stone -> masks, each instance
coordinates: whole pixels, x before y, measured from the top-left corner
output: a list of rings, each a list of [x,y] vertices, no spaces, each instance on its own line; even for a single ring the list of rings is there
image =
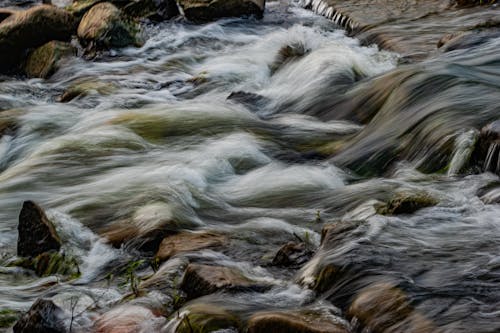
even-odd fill
[[[212,332],[232,328],[238,329],[241,325],[240,320],[234,315],[230,313],[225,309],[216,305],[200,303],[193,303],[182,309],[183,311],[178,311],[181,313],[186,313],[181,319],[175,331],[177,333],[197,333]]]
[[[277,56],[275,57],[274,61],[270,66],[271,73],[275,73],[282,67],[287,64],[304,56],[311,51],[307,48],[306,48],[304,44],[300,43],[296,43],[294,44],[286,45],[281,48],[278,52]]]
[[[55,333],[66,333],[67,331],[64,322],[64,314],[62,309],[55,305],[52,301],[43,299],[38,299],[31,307],[28,312],[23,315],[13,327],[13,333],[30,333],[34,332]]]
[[[39,5],[26,10],[14,11],[9,12],[5,11],[1,12],[4,18],[0,23],[0,59],[0,72],[14,72],[19,69],[21,65],[24,61],[29,50],[40,46],[53,40],[64,41],[69,41],[76,28],[77,23],[75,17],[65,10],[49,5]]]
[[[84,97],[93,93],[103,95],[109,95],[117,88],[110,83],[107,83],[95,81],[84,81],[82,82],[78,82],[70,87],[58,98],[58,102],[65,103],[69,102],[76,98],[80,97]]]
[[[127,15],[132,17],[141,18],[145,18],[150,19],[156,21],[161,21],[170,19],[179,15],[180,13],[177,4],[175,0],[135,0],[130,2],[130,3],[123,7],[123,12]]]
[[[56,72],[59,66],[59,62],[63,57],[68,56],[76,55],[77,51],[71,44],[65,42],[51,41],[36,49],[30,53],[24,66],[25,72],[28,76],[32,77],[45,78],[43,79],[49,78],[52,74]]]
[[[413,193],[403,192],[399,192],[391,199],[384,205],[376,207],[377,213],[381,215],[390,215],[411,214],[418,210],[423,208],[437,205],[439,201],[426,193],[421,193],[417,192]]]
[[[438,332],[434,324],[429,320],[415,310],[411,305],[410,301],[405,293],[394,284],[387,282],[377,282],[367,287],[359,292],[352,302],[347,312],[348,316],[357,318],[365,328],[374,333],[380,333],[390,331],[389,329],[395,325],[399,325],[400,328],[405,327],[400,331],[409,332]]]
[[[237,17],[253,15],[258,18],[262,18],[265,5],[265,0],[179,0],[178,3],[182,10],[182,12],[187,19],[192,21],[199,22],[213,21],[214,20],[225,17]]]
[[[187,268],[181,285],[182,290],[186,293],[188,299],[193,299],[219,291],[242,291],[246,290],[259,291],[267,289],[269,286],[246,277],[242,272],[234,268],[219,266],[211,266],[202,264],[190,263]]]
[[[274,258],[273,257],[272,265],[279,266],[290,267],[299,267],[305,263],[310,259],[313,254],[312,250],[308,248],[307,244],[303,242],[302,243],[290,242],[280,248]]]
[[[178,254],[183,253],[201,250],[203,249],[220,247],[227,243],[227,238],[223,235],[211,232],[181,232],[181,233],[164,238],[160,245],[156,256],[160,261],[164,261]]]
[[[52,223],[47,217],[43,209],[33,202],[31,201],[25,201],[19,216],[19,221],[18,230],[19,236],[17,244],[17,255],[24,257],[35,257],[41,254],[53,250],[58,252],[61,246],[61,241]]]
[[[141,306],[125,304],[110,310],[99,317],[96,321],[94,325],[96,333],[133,333],[140,332],[144,329],[148,328],[151,329],[155,321],[163,322],[162,318],[157,318],[151,310]]]
[[[72,280],[80,276],[80,272],[78,264],[75,258],[67,256],[62,253],[54,251],[49,251],[40,254],[35,257],[23,258],[14,262],[9,266],[17,266],[32,270],[40,277],[44,277],[54,275],[60,275]]]
[[[137,29],[131,22],[125,22],[122,18],[121,11],[115,6],[108,2],[103,2],[95,5],[84,15],[78,27],[77,34],[80,41],[87,50],[98,49],[105,49],[113,47],[124,47],[130,45],[138,44],[136,37]]]
[[[346,321],[340,318],[331,318],[334,316],[324,316],[323,314],[312,311],[275,311],[273,312],[262,312],[254,314],[248,321],[248,333],[265,333],[269,332],[278,333],[286,333],[290,332],[299,333],[347,333],[351,332],[349,325]]]

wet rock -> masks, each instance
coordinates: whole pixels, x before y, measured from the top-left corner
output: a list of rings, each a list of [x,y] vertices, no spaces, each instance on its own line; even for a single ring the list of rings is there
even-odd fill
[[[68,41],[75,30],[76,24],[76,19],[69,12],[50,5],[41,5],[26,10],[9,12],[3,11],[3,17],[7,16],[0,24],[0,60],[0,72],[15,72],[23,62],[27,54],[28,50],[39,47],[48,42],[53,40]]]
[[[187,19],[194,21],[210,21],[225,17],[237,17],[253,15],[259,18],[262,18],[265,5],[265,0],[187,0],[179,0],[178,3],[181,8],[184,15]]]
[[[156,21],[161,21],[170,19],[179,15],[180,13],[177,4],[175,0],[136,0],[132,1],[123,8],[123,12],[127,15],[133,17],[150,19]]]
[[[280,248],[274,258],[273,257],[272,265],[278,266],[291,267],[300,267],[310,259],[314,252],[309,248],[306,243],[290,242]]]
[[[270,66],[271,73],[275,73],[278,70],[285,65],[298,59],[310,52],[309,48],[306,48],[304,44],[300,43],[294,43],[296,44],[285,45],[279,50],[277,55],[274,61]]]
[[[378,282],[364,289],[355,297],[348,310],[348,316],[357,318],[365,328],[374,333],[378,333],[387,332],[389,328],[400,327],[397,331],[408,332],[438,332],[435,326],[426,318],[414,310],[409,300],[404,292],[396,286],[390,283]]]
[[[93,94],[108,95],[114,91],[116,87],[109,83],[100,82],[94,81],[87,81],[83,82],[79,82],[70,87],[58,98],[58,102],[65,103],[69,102],[76,98],[85,96]]]
[[[152,311],[142,306],[130,305],[121,305],[105,313],[96,320],[95,325],[95,329],[96,333],[133,333],[147,331],[159,331],[161,325],[165,323],[165,319],[157,317]]]
[[[60,275],[72,280],[80,276],[80,272],[78,264],[75,258],[71,257],[59,252],[49,251],[38,255],[35,257],[23,258],[11,264],[11,266],[17,266],[32,270],[39,276],[42,277],[54,275]]]
[[[187,267],[181,286],[182,289],[186,292],[188,299],[192,299],[220,291],[266,290],[269,286],[246,277],[242,272],[234,268],[218,266],[212,266],[192,263]]]
[[[248,320],[248,333],[265,333],[269,332],[278,333],[286,333],[290,332],[301,333],[346,333],[351,332],[349,325],[345,320],[331,316],[325,316],[321,313],[310,311],[292,311],[282,312],[276,311],[274,312],[263,312],[255,314]]]
[[[220,247],[227,243],[227,238],[223,235],[211,232],[183,232],[178,234],[166,237],[161,243],[156,256],[160,261],[164,261],[180,253],[196,251],[203,249]]]
[[[195,333],[212,332],[225,329],[238,329],[241,325],[240,320],[226,310],[216,305],[199,303],[190,304],[190,305],[183,309],[185,314],[181,319],[175,331],[177,333]]]
[[[33,257],[52,250],[58,251],[61,246],[61,242],[52,222],[46,217],[44,210],[32,201],[25,201],[19,216],[18,235],[17,252],[19,256],[26,257]]]
[[[136,36],[138,29],[135,25],[122,19],[121,11],[115,6],[107,1],[93,6],[83,17],[78,27],[77,34],[83,46],[89,51],[97,49],[105,49],[113,47],[124,47],[129,45],[133,45],[138,43]]]
[[[398,193],[384,205],[376,207],[377,213],[381,215],[392,215],[407,214],[411,214],[418,210],[423,208],[437,205],[439,201],[426,193],[412,193],[402,192]]]
[[[13,327],[13,333],[30,333],[34,332],[55,333],[66,333],[67,331],[64,322],[64,312],[51,301],[43,299],[38,299],[32,306],[27,313],[22,316]]]
[[[71,44],[57,41],[52,41],[47,43],[31,52],[27,59],[25,66],[24,65],[25,72],[28,76],[42,78],[46,79],[56,72],[59,66],[59,62],[63,57],[68,56],[76,55],[76,49]]]
[[[13,110],[12,112],[6,111],[0,112],[0,138],[4,136],[5,135],[12,135],[17,131],[18,127],[17,121],[15,117],[17,112]]]
[[[447,34],[440,39],[437,46],[444,52],[448,52],[461,49],[467,49],[475,47],[485,43],[491,40],[500,36],[500,31],[497,29],[486,31],[473,31]]]

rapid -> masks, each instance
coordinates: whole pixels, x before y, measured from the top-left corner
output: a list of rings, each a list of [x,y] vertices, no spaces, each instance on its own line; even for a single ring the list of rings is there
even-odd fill
[[[15,123],[15,130],[4,132],[0,140],[0,311],[25,312],[38,297],[50,298],[69,315],[72,332],[90,332],[97,317],[101,323],[127,313],[140,316],[137,309],[154,309],[136,332],[175,332],[192,303],[178,304],[183,296],[176,285],[189,261],[234,268],[268,288],[214,293],[192,301],[229,311],[243,322],[258,311],[314,309],[338,320],[349,332],[500,332],[500,194],[499,190],[500,150],[496,142],[480,151],[475,148],[482,128],[500,117],[500,38],[469,49],[436,54],[419,63],[406,64],[398,54],[362,44],[331,21],[301,7],[299,3],[283,1],[267,2],[264,19],[225,19],[197,26],[180,20],[144,25],[144,46],[107,51],[91,61],[72,57],[48,80],[0,76],[0,121]],[[16,258],[17,224],[22,202],[32,200],[44,207],[62,239],[64,252],[77,260],[80,275],[69,281],[56,276],[39,277],[24,269],[10,265]],[[185,231],[206,231],[226,234],[224,247],[182,253],[158,264],[153,258],[163,237]],[[379,214],[378,207],[400,193],[424,193],[438,203],[403,215]],[[270,264],[281,245],[300,240],[314,253],[301,267],[277,267]],[[363,292],[385,314],[374,318],[359,318],[354,313]],[[64,104],[60,96],[70,90],[85,91]],[[344,226],[331,234],[322,232],[324,225],[334,223]],[[146,292],[134,296],[133,278]],[[398,304],[386,305],[389,297],[399,298]],[[238,327],[219,331],[236,332]],[[367,329],[362,320],[373,323]]]

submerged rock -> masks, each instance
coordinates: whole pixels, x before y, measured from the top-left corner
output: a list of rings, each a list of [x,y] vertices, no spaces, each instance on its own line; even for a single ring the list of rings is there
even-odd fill
[[[141,332],[144,330],[151,329],[157,325],[159,326],[164,323],[164,318],[157,318],[153,312],[145,307],[133,305],[121,305],[105,313],[98,318],[94,324],[96,333],[130,333]],[[155,326],[155,321],[157,322]]]
[[[90,95],[94,93],[102,95],[108,95],[112,93],[116,88],[112,83],[107,83],[95,81],[86,81],[82,82],[78,82],[70,87],[58,98],[58,102],[65,103],[69,102],[76,98],[85,96]]]
[[[339,318],[331,318],[334,316],[326,316],[319,312],[303,310],[305,311],[287,311],[263,312],[254,314],[248,321],[248,333],[265,333],[269,332],[278,333],[286,333],[290,332],[299,333],[347,333],[351,332],[349,325],[346,321]]]
[[[136,36],[138,29],[131,22],[125,22],[122,18],[121,11],[115,6],[107,1],[93,6],[83,17],[78,27],[77,34],[82,44],[87,50],[100,49],[105,49],[113,47],[124,47],[129,45],[133,45],[138,43]]]
[[[242,272],[234,268],[218,266],[212,266],[201,264],[197,264],[191,263],[187,268],[182,283],[181,287],[186,293],[189,300],[220,291],[266,290],[269,286],[246,277]]]
[[[293,267],[299,267],[308,261],[314,253],[304,242],[300,243],[293,242],[289,242],[280,248],[274,258],[273,257],[272,265],[278,266]]]
[[[277,57],[276,55],[274,62],[270,66],[271,73],[275,73],[277,71],[282,67],[287,64],[304,56],[311,51],[302,43],[296,43],[294,44],[286,45],[281,48],[278,52]]]
[[[18,229],[19,235],[17,245],[17,252],[19,256],[26,257],[35,257],[45,252],[52,251],[52,250],[59,251],[61,244],[59,237],[52,223],[47,217],[43,209],[33,202],[31,201],[25,201],[19,216],[19,222]]]
[[[398,193],[384,205],[380,206],[376,208],[378,214],[383,215],[392,215],[407,214],[411,214],[418,210],[423,208],[437,205],[439,201],[426,193],[412,193],[402,192]]]
[[[212,332],[227,329],[237,329],[241,326],[241,322],[237,317],[221,307],[212,304],[194,303],[183,309],[185,314],[181,319],[175,331],[177,333],[197,333]]]
[[[0,16],[4,18],[0,23],[0,65],[0,72],[15,72],[23,62],[29,49],[40,47],[51,40],[68,41],[75,30],[76,26],[76,19],[68,12],[62,9],[48,5],[41,5],[26,10],[18,11],[1,11]]]
[[[348,310],[348,315],[357,318],[365,328],[374,333],[379,333],[391,331],[396,327],[399,328],[395,331],[408,332],[439,332],[432,322],[419,313],[415,311],[406,295],[403,291],[392,284],[379,282],[372,285],[364,289],[355,297]]]
[[[55,305],[52,301],[43,299],[38,299],[31,307],[28,312],[23,315],[13,327],[13,333],[32,333],[36,332],[53,333],[66,333],[67,331],[64,321],[64,314],[62,309]]]
[[[184,15],[187,19],[194,21],[211,21],[225,17],[237,17],[253,15],[258,18],[262,18],[265,5],[265,0],[179,0],[178,3],[181,8]]]
[[[27,75],[31,77],[46,78],[50,77],[58,69],[59,61],[66,56],[76,55],[76,49],[71,44],[57,41],[51,41],[36,49],[28,56],[26,64],[24,68]]]
[[[159,260],[164,261],[180,253],[189,252],[209,248],[219,247],[227,243],[227,238],[223,235],[211,232],[183,232],[178,234],[166,237],[161,243],[156,256]]]

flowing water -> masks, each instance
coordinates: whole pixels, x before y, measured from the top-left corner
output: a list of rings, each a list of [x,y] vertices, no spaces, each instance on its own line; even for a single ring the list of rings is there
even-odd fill
[[[404,291],[416,311],[432,323],[433,332],[498,332],[500,328],[500,262],[500,208],[495,203],[495,190],[480,198],[481,189],[499,180],[493,173],[482,173],[467,167],[479,130],[500,115],[500,40],[493,40],[472,50],[460,50],[437,56],[419,64],[398,66],[398,55],[361,45],[330,21],[287,2],[269,2],[264,20],[228,19],[204,25],[193,25],[179,21],[144,26],[144,47],[116,50],[89,61],[79,58],[68,59],[50,80],[3,77],[0,81],[0,117],[16,123],[16,131],[8,132],[0,140],[0,249],[4,263],[15,257],[18,214],[24,200],[32,200],[46,208],[64,242],[64,251],[77,258],[82,276],[68,283],[54,276],[39,278],[20,268],[0,266],[0,309],[26,311],[37,297],[51,298],[64,309],[78,314],[72,329],[88,331],[97,315],[109,310],[137,315],[136,305],[154,306],[173,300],[156,290],[128,305],[118,305],[131,291],[119,273],[141,258],[136,271],[141,278],[153,273],[147,262],[154,254],[154,231],[208,230],[227,233],[231,240],[224,251],[203,250],[173,258],[159,268],[177,276],[188,260],[239,268],[249,276],[274,286],[265,292],[209,295],[203,301],[225,307],[244,317],[258,310],[307,306],[339,314],[357,291],[389,282]],[[279,247],[299,238],[318,248],[324,222],[362,220],[333,244],[324,245],[300,271],[268,266]],[[402,191],[430,193],[440,203],[406,216],[384,216],[375,214],[374,204]],[[309,290],[320,267],[332,264],[345,268],[337,281],[321,289]],[[143,332],[173,331],[177,319],[157,317],[144,323]],[[498,144],[489,147],[485,170],[498,170]],[[73,86],[87,92],[67,103],[58,103],[58,98]],[[122,246],[112,246],[103,235],[124,234]],[[279,51],[288,46],[300,50],[299,55],[285,60]],[[381,331],[404,332],[407,318]],[[353,331],[362,329],[346,321]],[[76,308],[70,302],[77,296]]]

